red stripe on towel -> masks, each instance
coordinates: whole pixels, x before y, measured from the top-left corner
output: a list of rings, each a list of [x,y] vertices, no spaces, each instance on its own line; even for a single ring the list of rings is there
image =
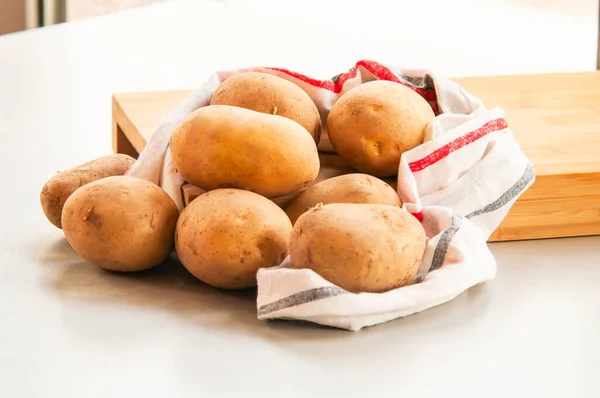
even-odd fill
[[[320,80],[311,78],[296,72],[281,68],[264,68],[286,74],[310,85],[314,87],[325,89],[333,92],[337,94],[341,92],[345,82],[350,79],[356,77],[357,71],[359,67],[363,67],[380,80],[384,80],[396,82],[404,85],[421,95],[432,107],[435,114],[438,116],[439,112],[435,90],[431,89],[423,89],[415,87],[402,81],[390,70],[386,67],[374,61],[362,60],[356,63],[354,70],[339,75],[336,82],[329,80]]]
[[[432,165],[445,158],[450,154],[474,142],[490,133],[508,128],[507,122],[502,118],[501,118],[490,121],[478,129],[470,132],[464,135],[436,150],[427,156],[419,160],[410,163],[409,166],[412,172],[420,171]]]
[[[411,214],[420,222],[422,221],[424,216],[423,215],[422,211],[418,211],[420,212],[412,213]]]

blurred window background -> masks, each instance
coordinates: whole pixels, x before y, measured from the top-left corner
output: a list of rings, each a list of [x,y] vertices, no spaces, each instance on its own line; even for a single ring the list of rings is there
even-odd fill
[[[162,2],[170,0],[0,0],[0,35],[69,21],[73,21],[102,15],[123,10]]]
[[[75,21],[139,7],[176,0],[0,0],[0,35],[66,22]],[[600,0],[455,0],[451,3],[456,5],[456,9],[478,6],[489,5],[491,9],[499,5],[505,5],[507,10],[511,9],[520,8],[532,17],[531,26],[533,30],[540,27],[535,15],[556,16],[566,17],[573,21],[579,21],[581,26],[591,27],[594,22],[593,37],[594,42],[600,34],[598,27],[598,12]],[[253,1],[260,2],[264,0],[195,0],[199,1],[216,1],[231,4]],[[413,1],[417,3],[423,0],[389,0],[390,6],[401,8],[404,1]],[[600,68],[600,49],[594,55],[597,60],[597,67]],[[425,3],[438,2],[442,6],[450,0],[432,0]],[[581,34],[575,37],[574,41],[581,40]],[[290,0],[279,0],[291,4],[295,3]],[[594,44],[600,47],[600,40]],[[332,0],[321,0],[325,3]],[[304,0],[296,0],[298,4]],[[556,29],[563,29],[560,25]],[[568,35],[572,32],[564,32]]]

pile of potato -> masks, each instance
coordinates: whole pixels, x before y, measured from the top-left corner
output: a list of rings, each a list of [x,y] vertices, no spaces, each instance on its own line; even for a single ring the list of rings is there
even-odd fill
[[[195,277],[212,286],[228,289],[255,287],[258,268],[278,266],[289,254],[293,267],[311,269],[333,283],[352,292],[383,292],[412,283],[423,257],[426,239],[422,225],[404,209],[391,180],[395,181],[402,153],[422,143],[426,127],[435,116],[428,103],[412,90],[398,83],[383,81],[365,83],[345,93],[323,117],[307,93],[293,83],[270,74],[248,72],[228,78],[216,89],[209,106],[198,109],[176,128],[171,137],[170,149],[174,164],[183,178],[204,192],[188,204],[180,214],[171,197],[160,187],[145,180],[124,175],[135,160],[125,155],[111,155],[57,174],[42,188],[41,201],[45,214],[52,223],[63,230],[67,240],[80,256],[94,265],[113,271],[137,271],[151,268],[163,262],[174,248],[180,261]],[[327,123],[328,136],[337,154],[319,153],[317,146],[321,138],[322,120]]]

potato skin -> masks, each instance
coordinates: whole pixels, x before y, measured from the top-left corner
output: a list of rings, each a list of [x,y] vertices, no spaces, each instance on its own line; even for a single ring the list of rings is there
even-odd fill
[[[92,264],[108,270],[128,272],[149,269],[163,262],[172,251],[176,224],[179,214],[177,207],[171,198],[163,189],[148,181],[128,176],[112,176],[88,184],[75,191],[67,200],[63,210],[62,223],[65,236],[77,254]]]
[[[320,169],[317,178],[312,182],[307,184],[305,188],[299,191],[286,195],[269,199],[283,209],[303,192],[303,191],[320,182],[333,177],[345,174],[355,173],[357,171],[352,168],[336,154],[330,153],[319,153],[320,165]],[[191,184],[187,183],[182,186],[183,197],[185,206],[186,206],[197,197],[206,192],[207,191]],[[396,184],[395,180],[391,181],[388,181],[389,185]]]
[[[234,188],[252,191],[269,198],[281,196],[300,190],[316,178],[319,171],[319,159],[315,143],[299,124],[289,119],[275,115],[269,115],[241,108],[221,105],[202,107],[194,112],[172,133],[170,148],[174,163],[181,176],[188,182],[202,189]]]
[[[338,203],[363,203],[395,205],[399,206],[401,202],[396,191],[385,182],[375,177],[366,174],[354,173],[335,177],[325,180],[306,189],[292,202],[288,205],[285,211],[293,224],[304,213],[319,203],[323,204]]]
[[[40,200],[43,211],[49,221],[58,228],[61,228],[61,219],[63,207],[66,200],[75,190],[84,185],[89,183],[107,177],[112,176],[124,175],[134,163],[135,159],[127,155],[121,154],[114,154],[105,156],[99,158],[75,167],[71,169],[59,172],[47,181],[40,193]]]
[[[256,286],[256,273],[259,268],[279,265],[287,255],[292,225],[282,209],[267,199],[252,192],[234,189],[218,189],[202,194],[184,209],[177,224],[175,242],[177,255],[186,269],[201,281],[215,287],[229,289],[241,289]]]
[[[322,206],[318,206],[305,213],[299,218],[294,226],[290,242],[290,251],[291,261],[295,268],[310,268],[327,280],[340,287],[354,293],[363,292],[379,293],[407,285],[413,282],[423,257],[426,243],[425,233],[420,223],[409,213],[397,206],[374,204],[329,204]]]
[[[297,85],[285,79],[271,74],[256,72],[246,72],[231,77],[222,82],[216,90],[211,100],[211,105],[226,105],[244,108],[267,114],[276,114],[294,120],[306,129],[313,138],[316,144],[320,142],[321,128],[321,119],[317,107],[308,94]]]
[[[399,83],[384,81],[372,81],[358,86],[344,94],[335,104],[329,113],[327,122],[329,138],[337,153],[359,171],[379,177],[397,175],[401,154],[423,143],[426,128],[435,116],[428,102],[412,90]]]

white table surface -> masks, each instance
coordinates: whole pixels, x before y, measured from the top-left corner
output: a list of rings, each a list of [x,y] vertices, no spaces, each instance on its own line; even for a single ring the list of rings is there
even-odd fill
[[[79,259],[64,240],[61,231],[46,222],[37,199],[42,185],[53,173],[110,152],[110,93],[120,91],[185,88],[195,87],[213,69],[258,64],[284,66],[324,79],[345,70],[361,57],[404,66],[430,67],[451,76],[593,70],[595,65],[597,1],[581,0],[573,8],[565,1],[545,2],[501,0],[422,1],[412,5],[374,0],[335,2],[322,5],[310,0],[291,11],[290,2],[196,1],[174,2],[85,21],[0,37],[0,206],[3,217],[0,226],[0,397],[321,397],[429,396],[542,397],[600,397],[600,237],[491,244],[499,265],[498,278],[465,293],[449,303],[420,314],[354,333],[284,322],[266,323],[257,320],[252,293],[226,293],[198,283],[174,262],[142,274],[122,276],[101,271]]]

